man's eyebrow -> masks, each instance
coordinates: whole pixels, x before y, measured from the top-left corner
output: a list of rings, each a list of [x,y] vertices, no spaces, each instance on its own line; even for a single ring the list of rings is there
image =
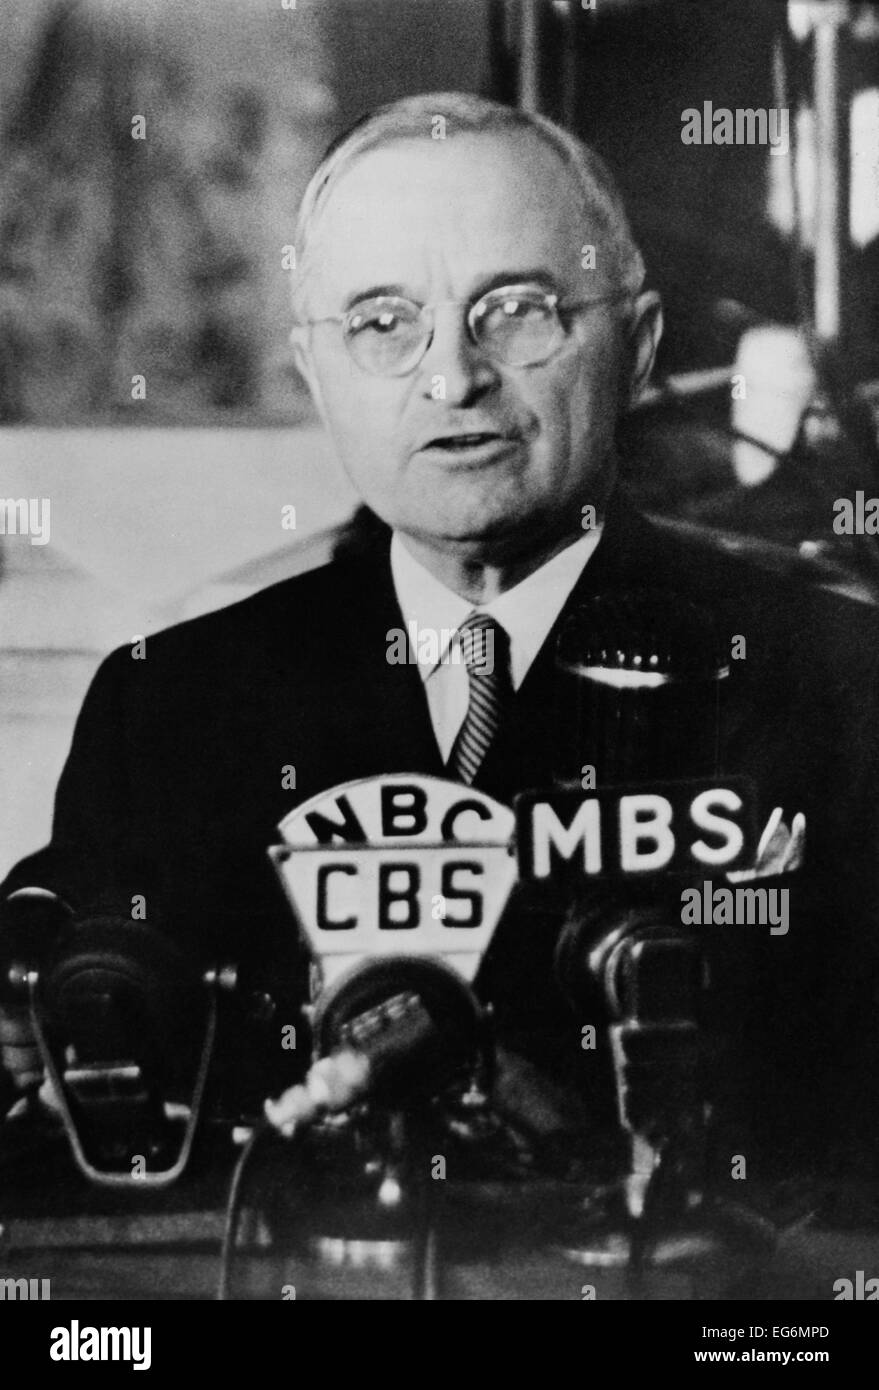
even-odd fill
[[[492,290],[519,284],[535,284],[551,292],[557,291],[557,282],[555,277],[543,267],[535,268],[517,269],[500,272],[478,283],[464,302],[474,302]],[[374,297],[391,296],[409,299],[416,303],[422,303],[406,286],[399,284],[380,284],[351,292],[344,301],[341,313],[346,313],[363,301]]]
[[[378,285],[351,292],[344,300],[342,312],[346,313],[357,304],[367,299],[384,296],[390,296],[406,298],[412,298],[406,287],[399,284],[388,284],[384,285]]]
[[[493,290],[514,285],[535,284],[549,291],[556,291],[558,287],[556,278],[543,267],[504,271],[480,282],[471,295],[471,299],[477,299]]]

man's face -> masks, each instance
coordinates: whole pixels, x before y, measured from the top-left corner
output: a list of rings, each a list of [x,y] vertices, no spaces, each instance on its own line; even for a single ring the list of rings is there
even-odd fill
[[[584,268],[583,248],[598,241],[572,176],[552,150],[528,133],[401,141],[362,155],[341,175],[319,216],[309,253],[308,318],[340,314],[366,294],[397,294],[423,304],[460,301],[436,310],[433,341],[419,364],[407,376],[371,376],[350,360],[338,322],[313,326],[300,360],[342,464],[365,502],[390,525],[429,546],[451,548],[475,558],[520,558],[550,539],[579,531],[583,504],[602,505],[607,488],[614,428],[631,370],[619,304],[601,304],[571,318],[569,336],[548,362],[518,368],[493,360],[467,333],[466,308],[488,289],[530,281],[558,294],[562,305],[615,291],[610,252],[598,243],[595,269]]]

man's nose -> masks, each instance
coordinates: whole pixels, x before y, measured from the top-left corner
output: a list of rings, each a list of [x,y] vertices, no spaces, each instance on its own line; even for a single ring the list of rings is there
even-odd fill
[[[421,365],[424,395],[462,406],[497,385],[499,376],[496,366],[481,347],[472,340],[461,306],[448,304],[435,308],[433,337]]]

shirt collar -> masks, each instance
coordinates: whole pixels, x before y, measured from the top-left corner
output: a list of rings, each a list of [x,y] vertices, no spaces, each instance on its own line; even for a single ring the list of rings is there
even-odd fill
[[[392,538],[390,556],[394,586],[409,640],[417,658],[419,633],[438,633],[439,660],[418,661],[419,671],[425,683],[441,663],[454,634],[473,609],[489,614],[504,627],[510,639],[512,680],[514,689],[519,688],[600,539],[601,526],[593,529],[490,603],[475,606],[443,584],[410,554],[398,532]]]

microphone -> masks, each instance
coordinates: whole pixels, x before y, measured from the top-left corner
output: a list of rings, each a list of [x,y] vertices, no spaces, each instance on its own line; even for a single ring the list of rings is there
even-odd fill
[[[579,762],[594,765],[599,786],[609,781],[644,786],[702,778],[719,771],[722,683],[730,671],[719,642],[712,613],[694,602],[672,592],[634,590],[600,594],[576,609],[560,631],[556,661],[572,705]],[[575,1005],[593,990],[591,980],[599,980],[614,1016],[645,1014],[657,1018],[672,1009],[691,1011],[693,943],[673,969],[668,951],[655,949],[657,942],[686,941],[672,893],[655,883],[594,891],[586,903],[581,896],[560,936],[556,954],[556,974],[563,992]],[[663,979],[648,986],[644,970],[663,972]]]
[[[611,1017],[608,1028],[619,1124],[629,1137],[628,1173],[598,1203],[589,1220],[572,1222],[577,1259],[610,1261],[623,1250],[633,1297],[644,1297],[643,1273],[650,1263],[713,1260],[726,1248],[762,1253],[766,1238],[747,1212],[714,1199],[708,1189],[708,1132],[717,1086],[718,1029],[725,1027],[723,994],[709,979],[708,963],[716,963],[717,944],[681,922],[680,875],[729,870],[748,860],[754,846],[754,790],[745,778],[729,778],[721,767],[723,698],[730,665],[711,612],[678,593],[629,591],[601,594],[575,611],[561,630],[557,651],[558,674],[576,739],[577,770],[592,764],[597,810],[605,811],[584,861],[618,869],[612,883],[581,873],[557,942],[554,965],[558,987],[582,1017],[595,1005],[596,985]],[[565,789],[555,792],[561,822],[538,823],[568,861],[591,823],[574,819],[563,798],[573,799],[569,759],[556,765]],[[715,807],[737,819],[719,834],[728,838],[729,851],[717,844]],[[648,861],[643,875],[631,876],[639,858]],[[627,837],[635,840],[635,853],[620,850]],[[547,859],[539,842],[538,868]],[[710,1014],[704,1001],[712,988]]]
[[[265,1107],[268,1119],[279,1128],[293,1128],[367,1099],[383,1107],[422,1109],[482,1058],[490,1066],[486,1015],[471,987],[517,876],[511,845],[514,826],[513,810],[478,790],[431,776],[402,772],[364,778],[326,789],[291,811],[278,827],[283,842],[268,849],[320,984],[311,1020],[315,1063],[304,1082]]]
[[[557,665],[573,719],[579,765],[592,764],[599,788],[611,783],[647,791],[717,775],[719,770],[722,688],[730,670],[710,611],[678,593],[636,590],[601,594],[579,607],[564,624],[557,646]],[[698,1025],[705,979],[702,943],[680,921],[679,888],[656,876],[646,881],[596,885],[579,891],[571,904],[554,953],[556,979],[563,994],[577,1010],[594,1005],[597,983],[611,1017],[609,1030],[620,1124],[632,1135],[636,1147],[657,1144],[698,1124],[700,1053]]]
[[[380,961],[365,961],[327,990],[317,1004],[313,1025],[317,1057],[302,1083],[287,1090],[277,1102],[267,1101],[264,1110],[270,1123],[288,1137],[297,1129],[366,1101],[396,1108],[430,1101],[475,1065],[481,1050],[481,1012],[474,994],[459,975],[437,960],[393,957]]]
[[[657,1020],[695,1016],[701,976],[695,938],[674,921],[671,906],[659,895],[640,892],[624,899],[618,894],[599,893],[575,905],[561,930],[555,953],[555,973],[560,989],[573,1008],[587,1007],[593,1002],[595,982],[599,985],[612,1017]]]
[[[30,888],[10,898],[0,940],[0,976],[4,996],[29,1003],[31,1023],[58,1114],[78,1169],[90,1181],[103,1187],[165,1187],[176,1181],[187,1165],[201,1114],[217,1025],[217,995],[230,987],[227,971],[203,970],[193,956],[162,932],[118,912],[107,897],[76,915],[51,893]],[[185,1123],[172,1122],[169,1103],[185,1095]],[[150,1166],[134,1172],[132,1155]]]
[[[352,1043],[313,1063],[303,1083],[288,1090],[279,1102],[266,1101],[266,1117],[288,1137],[299,1127],[313,1122],[325,1114],[339,1113],[364,1100],[398,1092],[422,1069],[427,1073],[431,1068],[432,1054],[443,1039],[417,994],[408,991],[391,997],[381,1006],[358,1016],[350,1025]]]
[[[21,1007],[27,1005],[28,978],[50,955],[64,926],[72,919],[72,908],[51,890],[37,886],[26,886],[12,893],[3,903],[0,918],[0,1004]]]
[[[130,1060],[162,1092],[185,1089],[198,1057],[206,1012],[206,1000],[199,963],[181,945],[150,923],[134,920],[101,903],[64,923],[40,974],[40,994],[50,1031],[73,1049],[81,1066],[101,1068],[123,1059]]]

